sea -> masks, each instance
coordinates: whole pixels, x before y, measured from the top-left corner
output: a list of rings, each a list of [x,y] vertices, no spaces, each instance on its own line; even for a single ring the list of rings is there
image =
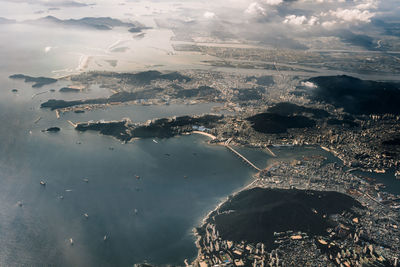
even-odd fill
[[[111,91],[96,85],[81,93],[64,94],[57,91],[68,83],[60,82],[40,88],[32,88],[31,84],[9,79],[9,75],[20,73],[33,76],[57,77],[94,69],[122,71],[136,71],[157,68],[174,70],[179,66],[183,68],[200,62],[207,57],[198,54],[170,57],[171,45],[167,42],[171,37],[172,33],[162,29],[149,29],[144,38],[137,41],[121,28],[112,34],[95,31],[48,28],[22,24],[0,25],[0,149],[0,266],[131,266],[137,263],[184,265],[184,259],[193,260],[197,254],[193,229],[201,224],[204,217],[231,194],[241,189],[253,180],[254,171],[224,147],[208,144],[208,138],[200,135],[181,136],[167,139],[144,139],[125,144],[111,137],[99,135],[95,132],[78,133],[67,121],[114,120],[129,118],[135,122],[178,115],[190,115],[210,112],[217,103],[203,103],[195,105],[175,104],[160,106],[125,105],[93,110],[82,114],[70,113],[62,114],[58,120],[55,112],[40,108],[40,104],[49,99],[79,99],[109,96]],[[259,167],[265,167],[272,158],[265,150],[241,148],[240,150]],[[282,148],[274,150],[280,157],[294,157],[320,150]],[[109,47],[129,46],[128,59],[126,54],[112,54]],[[58,127],[62,130],[57,133],[42,132],[49,127]],[[105,64],[110,59],[119,61],[116,67]],[[148,46],[153,43],[163,46],[155,49]]]

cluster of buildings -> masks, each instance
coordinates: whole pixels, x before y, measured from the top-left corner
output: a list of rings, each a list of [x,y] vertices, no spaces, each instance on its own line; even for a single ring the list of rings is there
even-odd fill
[[[206,223],[204,232],[199,233],[199,255],[195,263],[201,267],[210,266],[338,266],[342,267],[367,265],[372,266],[399,266],[400,227],[399,212],[384,201],[377,199],[378,192],[374,185],[346,171],[338,163],[326,163],[326,159],[320,156],[283,161],[259,173],[258,177],[249,187],[313,190],[341,192],[351,196],[361,203],[362,207],[356,209],[358,216],[348,212],[343,212],[330,218],[334,223],[332,227],[327,229],[326,235],[316,236],[311,236],[307,233],[288,231],[274,234],[274,249],[269,249],[262,243],[253,244],[245,241],[235,242],[222,239],[215,225]]]

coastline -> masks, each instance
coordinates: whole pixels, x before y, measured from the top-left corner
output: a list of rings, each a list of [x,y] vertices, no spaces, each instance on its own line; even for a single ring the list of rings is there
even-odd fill
[[[241,192],[246,190],[250,188],[258,179],[257,176],[260,172],[259,172],[252,175],[252,179],[250,183],[238,189],[231,194],[223,198],[222,199],[213,210],[209,211],[203,218],[200,223],[199,226],[194,227],[192,231],[196,239],[195,244],[198,250],[198,252],[196,258],[192,261],[191,266],[200,264],[199,263],[199,259],[201,251],[199,250],[201,249],[200,245],[201,235],[198,233],[197,228],[203,228],[211,214],[215,212],[224,204],[228,201],[230,197],[234,197],[235,196]],[[216,137],[210,134],[198,131],[194,131],[191,133],[194,133],[206,136],[215,141]],[[277,156],[271,151],[271,155],[273,154],[275,158]],[[217,145],[223,145],[223,143],[217,143]]]

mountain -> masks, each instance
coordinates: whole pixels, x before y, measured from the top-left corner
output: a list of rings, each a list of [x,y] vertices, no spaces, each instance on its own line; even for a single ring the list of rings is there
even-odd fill
[[[0,24],[12,24],[17,22],[14,20],[9,19],[2,17],[0,17]]]
[[[110,30],[116,27],[120,27],[135,28],[139,31],[144,28],[138,23],[126,22],[108,17],[86,17],[79,19],[70,19],[64,20],[57,18],[53,16],[48,16],[36,20],[26,21],[27,23],[36,24],[51,24],[59,26],[68,27],[76,27],[93,29],[100,30]]]

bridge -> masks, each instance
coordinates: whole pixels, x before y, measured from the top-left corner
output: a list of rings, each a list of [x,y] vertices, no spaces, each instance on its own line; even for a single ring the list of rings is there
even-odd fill
[[[262,170],[256,166],[249,160],[244,156],[229,145],[230,141],[231,143],[232,138],[229,138],[224,144],[225,147],[227,148],[236,155],[240,158],[246,163],[253,168],[259,172]]]

